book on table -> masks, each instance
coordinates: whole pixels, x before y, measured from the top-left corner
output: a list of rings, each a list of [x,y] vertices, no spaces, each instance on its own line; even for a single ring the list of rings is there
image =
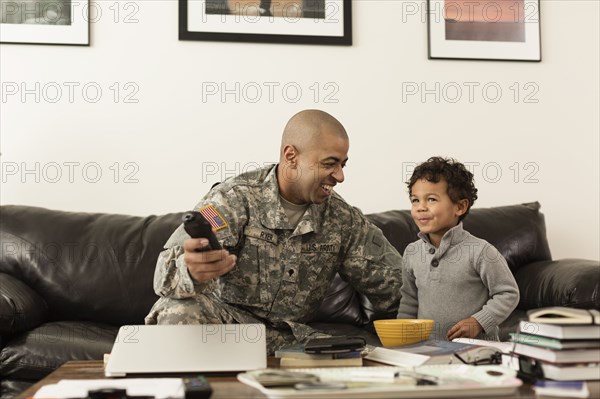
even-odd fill
[[[519,322],[519,332],[525,334],[548,337],[558,339],[583,339],[600,340],[600,311],[593,309],[579,309],[564,307],[547,307],[528,311],[528,320]]]
[[[285,358],[308,359],[316,360],[329,359],[336,359],[359,358],[362,356],[362,351],[353,351],[333,353],[306,353],[304,350],[304,344],[296,344],[294,345],[286,346],[279,349],[275,351],[274,356],[277,358]]]
[[[561,381],[588,380],[596,380],[600,379],[600,364],[596,363],[563,364],[554,364],[541,361],[539,362],[544,374],[544,378]]]
[[[600,339],[600,325],[563,325],[534,322],[522,320],[519,324],[519,332],[522,333],[533,335],[559,339]]]
[[[586,383],[582,381],[551,381],[539,380],[533,385],[533,389],[537,395],[546,396],[572,397],[581,398],[588,398],[590,393]]]
[[[280,367],[284,368],[299,367],[339,367],[362,366],[362,361],[363,351],[352,351],[333,353],[306,353],[304,350],[304,344],[297,344],[284,347],[275,351],[275,357],[280,359]]]
[[[556,339],[537,335],[522,333],[510,333],[511,341],[534,346],[555,349],[570,349],[593,348],[600,349],[600,339]]]
[[[346,358],[313,359],[307,358],[296,358],[282,357],[280,360],[280,368],[298,368],[321,367],[359,367],[363,365],[362,357]]]
[[[546,308],[535,309],[528,311],[528,320],[531,322],[535,322],[549,324],[558,324],[562,325],[571,324],[591,324],[600,325],[600,311],[593,309],[581,309],[565,307],[544,307]]]
[[[513,351],[514,353],[553,363],[600,363],[600,349],[552,349],[519,343],[515,343]]]

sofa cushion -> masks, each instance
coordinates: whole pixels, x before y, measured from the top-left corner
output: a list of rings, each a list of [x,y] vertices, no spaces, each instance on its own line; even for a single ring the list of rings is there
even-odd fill
[[[521,294],[519,308],[524,309],[530,309],[554,306],[563,306],[590,309],[589,308],[600,309],[600,262],[596,261],[580,259],[562,259],[553,261],[541,261],[530,264],[517,271],[515,277]]]
[[[120,215],[64,212],[25,206],[2,206],[2,217],[0,221],[2,234],[2,250],[0,254],[0,271],[9,274],[22,281],[40,295],[49,306],[49,318],[55,320],[91,320],[115,325],[130,324],[143,324],[143,319],[157,298],[153,291],[152,280],[157,257],[165,242],[180,222],[180,214],[142,217]]]
[[[464,221],[464,227],[470,233],[487,241],[494,245],[505,258],[513,274],[521,267],[533,262],[552,259],[547,239],[544,215],[540,211],[540,202],[533,202],[524,204],[486,208],[480,208],[472,209]]]
[[[0,335],[10,335],[36,327],[42,323],[46,318],[47,306],[46,302],[33,290],[21,281],[5,273],[0,273]]]
[[[113,344],[118,331],[117,327],[102,324],[85,322],[49,322],[27,332],[13,337],[0,352],[0,375],[9,379],[36,381],[44,377],[68,360],[102,360],[105,353],[110,353]]]

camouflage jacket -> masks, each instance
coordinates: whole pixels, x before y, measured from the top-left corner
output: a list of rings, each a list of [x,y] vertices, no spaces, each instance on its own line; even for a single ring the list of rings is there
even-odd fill
[[[380,229],[368,221],[358,209],[350,206],[336,192],[323,204],[311,204],[294,229],[289,223],[280,201],[275,164],[229,179],[212,189],[194,209],[215,214],[217,238],[225,248],[239,248],[238,260],[232,271],[208,283],[194,283],[183,260],[182,242],[189,237],[181,225],[171,236],[159,258],[154,281],[154,289],[158,295],[173,298],[188,298],[201,293],[217,295],[222,301],[276,324],[282,323],[291,324],[308,322],[319,307],[336,272],[360,292],[366,295],[378,311],[396,311],[399,301],[401,278],[401,256],[387,240]]]

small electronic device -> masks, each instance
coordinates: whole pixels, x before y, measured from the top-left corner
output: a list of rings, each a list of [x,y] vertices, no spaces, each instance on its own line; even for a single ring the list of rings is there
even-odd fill
[[[338,336],[338,337],[315,338],[308,340],[303,350],[307,353],[339,353],[357,351],[363,350],[366,344],[366,340],[361,337]]]
[[[211,387],[209,383],[204,376],[199,376],[195,377],[189,377],[183,378],[184,387],[185,399],[209,399],[213,392]]]
[[[207,238],[209,241],[209,246],[195,249],[196,252],[201,252],[211,250],[218,250],[222,249],[220,244],[215,235],[211,225],[200,212],[194,211],[189,211],[184,214],[182,218],[184,228],[191,238]]]
[[[315,375],[310,373],[291,371],[280,369],[265,369],[265,370],[257,372],[255,378],[262,386],[271,388],[280,387],[292,387],[299,383],[319,382],[319,378]]]
[[[119,389],[106,388],[93,390],[88,391],[88,396],[84,399],[133,399],[131,398],[140,399],[154,399],[154,396],[129,396],[126,389]]]

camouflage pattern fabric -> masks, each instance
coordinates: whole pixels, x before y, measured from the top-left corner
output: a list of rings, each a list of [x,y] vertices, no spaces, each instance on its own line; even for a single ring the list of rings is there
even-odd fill
[[[369,222],[359,210],[350,206],[336,192],[322,204],[311,204],[295,228],[290,225],[279,199],[276,164],[234,177],[213,188],[195,208],[196,210],[211,209],[217,212],[219,222],[223,222],[215,233],[224,247],[239,250],[237,262],[233,270],[217,279],[206,283],[196,283],[192,279],[183,260],[182,242],[189,238],[182,225],[173,233],[159,257],[154,278],[154,291],[161,296],[146,319],[147,324],[258,322],[264,322],[273,335],[280,335],[269,346],[270,351],[277,349],[277,345],[296,340],[301,342],[318,333],[306,324],[318,309],[336,273],[369,298],[376,310],[385,312],[396,311],[398,307],[401,281],[401,257],[376,226]]]
[[[276,350],[284,346],[293,344],[298,341],[287,326],[280,328],[271,325],[268,321],[262,320],[248,313],[222,302],[218,297],[200,294],[194,297],[183,299],[163,298],[159,300],[145,320],[146,324],[165,324],[169,325],[182,324],[213,324],[260,323],[266,325],[266,338],[268,354],[272,355]]]

